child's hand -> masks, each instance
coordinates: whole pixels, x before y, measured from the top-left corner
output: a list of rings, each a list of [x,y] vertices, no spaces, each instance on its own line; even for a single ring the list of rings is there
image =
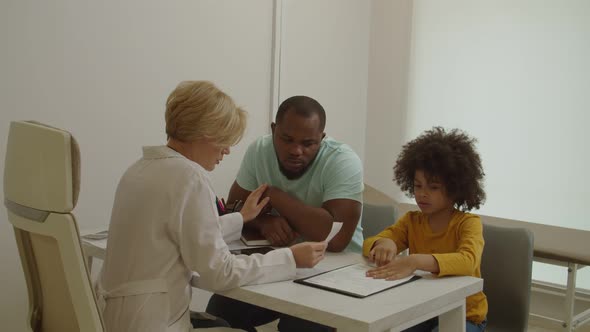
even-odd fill
[[[387,264],[379,267],[368,270],[366,274],[367,277],[371,277],[375,279],[379,279],[394,280],[401,279],[411,275],[416,269],[415,263],[412,256],[403,256],[391,261]]]
[[[270,199],[269,197],[265,197],[265,198],[261,200],[261,197],[268,185],[263,184],[251,193],[247,198],[240,212],[242,214],[244,222],[247,222],[257,217],[262,209],[267,205]]]
[[[375,242],[373,247],[369,254],[369,260],[375,263],[378,267],[386,264],[395,259],[397,249],[395,244],[393,240],[385,238],[381,238]]]

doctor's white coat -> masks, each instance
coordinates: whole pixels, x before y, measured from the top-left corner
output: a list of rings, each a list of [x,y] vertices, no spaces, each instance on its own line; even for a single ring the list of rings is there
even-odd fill
[[[108,332],[131,331],[187,331],[191,329],[188,311],[191,295],[191,279],[194,271],[200,276],[195,280],[198,287],[212,291],[228,289],[246,284],[263,283],[295,278],[295,262],[290,249],[277,249],[265,255],[256,254],[249,256],[231,254],[225,242],[239,238],[243,224],[241,214],[235,213],[219,217],[207,171],[199,165],[166,146],[143,147],[143,157],[129,168],[122,177],[117,189],[111,218],[106,256],[97,286],[97,296],[106,305],[103,314]]]

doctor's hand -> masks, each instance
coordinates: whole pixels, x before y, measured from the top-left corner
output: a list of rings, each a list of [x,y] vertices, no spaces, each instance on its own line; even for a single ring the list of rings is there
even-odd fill
[[[258,218],[260,219],[259,228],[260,232],[266,239],[270,241],[273,246],[284,246],[288,245],[294,241],[299,235],[293,230],[285,218],[281,216],[265,215]]]
[[[394,241],[390,239],[386,238],[381,238],[374,243],[373,247],[370,252],[368,257],[369,261],[374,262],[378,267],[386,264],[395,259],[397,248]]]
[[[297,268],[312,268],[320,261],[324,258],[325,253],[327,246],[327,242],[305,242],[296,244],[290,247],[294,257]]]
[[[240,211],[242,215],[244,222],[245,223],[255,218],[268,203],[271,198],[267,197],[261,199],[262,195],[266,189],[268,185],[264,184],[257,188],[257,189],[250,193]]]

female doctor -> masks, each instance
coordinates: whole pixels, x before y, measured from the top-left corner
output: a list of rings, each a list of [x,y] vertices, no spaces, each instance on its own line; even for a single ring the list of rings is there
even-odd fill
[[[295,278],[296,267],[314,267],[323,257],[327,245],[323,242],[308,242],[272,251],[264,255],[256,254],[249,256],[230,254],[226,242],[239,238],[244,223],[254,219],[268,202],[268,198],[259,200],[266,187],[262,185],[249,196],[240,212],[219,216],[215,204],[216,198],[211,186],[208,174],[241,138],[246,127],[246,113],[235,105],[231,98],[211,83],[204,81],[187,81],[179,84],[167,99],[165,114],[167,145],[144,147],[142,157],[127,169],[120,181],[116,192],[109,229],[109,237],[105,260],[97,286],[97,297],[104,308],[103,315],[108,332],[127,331],[189,331],[191,327],[189,309],[191,298],[191,284],[203,289],[218,291],[248,284],[265,283]]]

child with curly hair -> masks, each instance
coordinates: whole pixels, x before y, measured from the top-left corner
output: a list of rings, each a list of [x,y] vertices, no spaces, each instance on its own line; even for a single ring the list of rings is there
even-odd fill
[[[458,129],[454,129],[449,132],[440,127],[434,127],[405,145],[396,162],[394,169],[395,181],[409,197],[414,197],[420,210],[406,213],[398,221],[375,236],[365,240],[363,246],[363,255],[378,266],[366,272],[368,277],[392,280],[404,278],[419,270],[429,271],[439,276],[458,275],[481,277],[480,266],[484,243],[480,216],[465,212],[478,207],[486,200],[483,185],[484,174],[480,158],[475,148],[476,140]],[[483,291],[466,298],[466,331],[484,331],[486,325],[487,301]],[[438,319],[434,318],[405,331],[430,331],[438,326]],[[397,257],[398,253],[408,248],[410,255]]]

